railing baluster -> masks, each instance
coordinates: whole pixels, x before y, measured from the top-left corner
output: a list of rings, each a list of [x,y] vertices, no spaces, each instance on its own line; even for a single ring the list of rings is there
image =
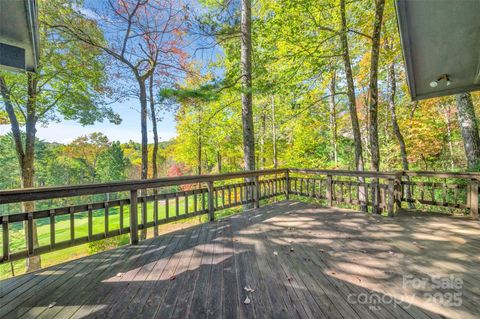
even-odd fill
[[[88,240],[91,241],[93,236],[93,218],[92,205],[88,205],[88,217],[87,215],[88,223]]]
[[[286,200],[289,200],[290,186],[290,180],[289,173],[287,170],[285,173],[285,181],[284,185],[285,189],[285,194]]]
[[[153,211],[154,217],[153,215],[154,223],[154,235],[155,237],[158,236],[158,220],[159,222],[158,213],[158,204],[159,204],[158,200],[158,196],[155,191],[154,198],[153,206],[154,204]]]
[[[228,194],[228,204],[230,208],[231,206],[231,190],[230,185],[226,186],[229,188],[227,188]]]
[[[70,219],[70,239],[72,243],[75,239],[75,220],[74,211],[74,207],[70,207],[69,209]]]
[[[205,199],[205,193],[204,189],[201,190],[202,206],[202,212],[205,212],[206,208]]]
[[[442,202],[442,206],[448,206],[446,205],[447,203],[447,186],[446,182],[447,184],[446,178],[443,184]]]
[[[124,203],[121,199],[120,201],[119,214],[119,233],[122,234],[123,234],[124,222]]]
[[[208,205],[209,219],[210,221],[214,221],[214,213],[215,209],[214,208],[214,185],[212,181],[210,181],[207,183],[208,193]]]
[[[234,205],[237,205],[238,202],[237,197],[237,187],[235,186],[233,187],[234,195]]]
[[[244,202],[244,190],[243,183],[241,187],[240,185],[240,201],[242,205]]]
[[[177,191],[175,194],[175,219],[178,219],[179,213],[179,194]]]
[[[167,221],[169,218],[169,199],[168,195],[166,195],[165,200],[165,214]]]
[[[50,233],[50,248],[53,250],[55,246],[55,211],[54,209],[50,209],[49,213]]]
[[[479,220],[479,202],[478,204],[479,196],[479,183],[475,180],[471,180],[469,187],[470,189],[470,210],[471,218],[475,220]]]
[[[193,193],[194,201],[194,212],[197,213],[197,190],[194,190],[194,195]]]
[[[109,233],[109,203],[107,202],[105,202],[104,207],[104,217],[105,221],[104,223],[105,229],[104,228],[105,238],[107,238]]]
[[[188,197],[187,192],[184,193],[185,203],[184,201],[185,207],[185,215],[189,214],[188,213]]]
[[[332,175],[327,175],[326,196],[327,202],[327,206],[331,207],[333,202],[333,182]]]
[[[9,259],[9,223],[8,219],[9,219],[8,215],[4,215],[3,217],[2,215],[2,225],[3,245],[3,260],[5,261]]]
[[[141,234],[142,234],[142,238],[140,239],[146,239],[146,234],[147,214],[147,190],[143,190],[141,194],[141,223],[143,227]]]
[[[222,186],[221,188],[221,192],[222,206],[221,204],[222,210],[225,206],[225,197],[224,186]]]
[[[260,206],[260,183],[259,178],[260,177],[256,176],[254,178],[254,206],[255,208],[259,208]]]
[[[130,193],[130,243],[133,244],[137,244],[138,242],[138,213],[137,209],[138,201],[137,203],[138,198],[138,194],[137,190],[131,190]]]

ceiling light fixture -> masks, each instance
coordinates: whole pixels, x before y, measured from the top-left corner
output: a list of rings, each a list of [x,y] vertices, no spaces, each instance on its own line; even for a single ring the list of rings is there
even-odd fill
[[[438,86],[438,84],[440,81],[445,80],[446,82],[446,86],[450,86],[451,85],[451,81],[448,74],[442,74],[434,81],[430,82],[430,87],[434,88]]]

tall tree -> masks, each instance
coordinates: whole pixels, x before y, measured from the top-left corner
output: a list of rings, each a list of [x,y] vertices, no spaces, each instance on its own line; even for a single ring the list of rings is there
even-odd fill
[[[336,98],[336,72],[335,68],[332,72],[330,81],[329,86],[330,95],[329,100],[330,124],[331,135],[332,141],[332,159],[334,162],[335,169],[338,165],[338,159],[337,128],[337,121]]]
[[[255,144],[253,118],[252,101],[252,54],[251,21],[251,0],[241,0],[241,68],[242,90],[241,98],[242,102],[243,141],[245,170],[255,170]]]
[[[58,119],[59,115],[66,119],[78,120],[83,124],[91,124],[106,117],[118,124],[121,120],[108,108],[102,106],[102,95],[107,92],[104,83],[103,65],[99,57],[99,53],[96,49],[89,46],[83,45],[71,37],[60,34],[48,26],[57,23],[57,11],[61,11],[65,18],[71,18],[73,12],[67,8],[66,3],[61,1],[39,1],[40,37],[40,63],[37,69],[37,73],[18,74],[0,73],[0,92],[1,100],[5,106],[11,128],[21,175],[21,186],[25,188],[34,187],[35,175],[35,145],[37,125]],[[40,257],[32,257],[27,259],[27,271],[38,269],[41,265]],[[23,208],[25,212],[33,211],[35,207],[33,202],[23,203]],[[83,19],[78,22],[84,25],[87,20]],[[90,32],[99,32],[92,27]],[[22,133],[22,126],[25,126],[25,134]],[[34,237],[35,245],[39,244]],[[34,236],[37,236],[35,227]]]
[[[476,120],[475,111],[471,95],[469,92],[456,95],[458,120],[460,125],[467,162],[468,168],[470,170],[479,170],[480,166],[480,140],[477,121]]]
[[[371,156],[371,169],[374,171],[379,171],[380,167],[380,152],[378,138],[378,88],[378,69],[380,54],[380,47],[381,33],[385,0],[375,0],[375,17],[372,38],[370,63],[369,98],[369,136]],[[380,191],[379,187],[375,187],[373,197],[373,209],[374,213],[380,213],[379,209]],[[378,178],[374,181],[378,184]]]
[[[117,1],[109,0],[108,5],[97,8],[77,8],[77,19],[65,19],[60,23],[53,26],[93,47],[98,48],[119,63],[115,67],[114,74],[125,76],[127,80],[133,77],[138,86],[137,91],[134,95],[138,96],[140,104],[142,152],[142,159],[141,178],[145,180],[148,176],[147,97],[147,81],[157,68],[171,69],[183,72],[182,64],[185,58],[185,54],[179,46],[184,27],[185,13],[182,6],[174,5],[173,0],[123,0]],[[77,23],[78,19],[84,18],[86,9],[93,25],[99,25],[105,34],[105,38],[94,37]],[[91,14],[95,11],[101,11],[101,14]],[[122,92],[129,95],[133,92]]]
[[[364,167],[361,136],[357,112],[355,88],[350,56],[350,52],[348,42],[348,31],[346,17],[346,13],[345,0],[340,0],[340,10],[341,24],[340,39],[345,76],[347,84],[347,91],[349,111],[350,115],[355,147],[355,168],[360,171],[363,171]]]
[[[370,63],[369,100],[369,122],[370,126],[369,130],[370,136],[370,148],[372,157],[371,160],[371,168],[375,171],[379,171],[380,165],[380,151],[378,141],[378,69],[380,54],[380,47],[381,33],[385,0],[375,0],[375,17],[372,38]]]
[[[158,178],[157,156],[158,157],[159,142],[157,124],[158,119],[157,118],[157,114],[156,110],[154,92],[153,94],[154,88],[154,73],[152,73],[149,78],[149,91],[150,113],[152,125],[153,136],[154,146],[153,144],[152,158],[152,178]]]
[[[361,135],[357,112],[355,88],[351,63],[347,32],[348,32],[346,17],[346,13],[345,0],[340,0],[340,14],[341,22],[340,39],[345,76],[347,84],[347,89],[348,103],[355,148],[355,169],[363,172],[364,166]],[[367,199],[366,189],[363,187],[359,187],[359,200],[365,202]],[[366,212],[367,206],[365,205],[361,205],[361,210]],[[364,182],[364,178],[360,178],[360,182]]]
[[[110,147],[111,143],[108,139],[108,137],[101,133],[96,132],[88,135],[81,136],[77,138],[65,147],[65,153],[79,163],[89,175],[87,181],[91,183],[97,182],[98,168],[99,160],[102,154]]]

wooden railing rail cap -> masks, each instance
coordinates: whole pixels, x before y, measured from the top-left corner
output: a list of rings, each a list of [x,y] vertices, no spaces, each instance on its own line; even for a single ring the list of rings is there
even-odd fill
[[[206,183],[212,181],[219,181],[240,178],[254,177],[264,175],[279,174],[287,172],[287,169],[270,169],[266,170],[244,171],[239,172],[208,175],[196,175],[156,178],[158,179],[137,180],[103,183],[87,184],[68,186],[47,187],[4,190],[0,191],[0,204],[5,204],[19,202],[58,198],[118,192],[161,187],[200,183]]]

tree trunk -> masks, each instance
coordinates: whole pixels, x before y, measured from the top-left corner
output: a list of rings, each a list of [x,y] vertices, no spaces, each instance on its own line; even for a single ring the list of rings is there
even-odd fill
[[[221,173],[222,171],[222,159],[220,151],[217,151],[217,161],[218,173]]]
[[[473,102],[470,93],[463,93],[456,96],[457,102],[457,113],[464,145],[468,168],[470,170],[478,171],[480,162],[480,140]]]
[[[265,169],[266,162],[265,151],[265,147],[266,127],[266,114],[263,112],[262,111],[261,118],[261,125],[260,154],[260,165],[258,165],[261,169]]]
[[[277,169],[278,165],[277,154],[277,147],[276,120],[275,101],[275,97],[273,94],[271,98],[272,102],[272,135],[273,155],[273,165],[274,169]]]
[[[343,62],[344,62],[345,73],[347,84],[347,93],[349,104],[349,109],[352,125],[352,130],[355,146],[355,166],[358,171],[363,171],[364,167],[362,151],[362,147],[360,130],[356,107],[356,96],[352,70],[349,52],[348,44],[346,20],[345,4],[345,0],[340,0],[340,4],[342,28],[340,35],[341,41]]]
[[[450,169],[454,171],[454,155],[452,139],[452,131],[451,108],[449,103],[448,105],[447,103],[445,111],[444,109],[445,118],[445,122],[447,129],[447,140],[449,149],[450,165]]]
[[[378,66],[380,51],[381,30],[385,0],[376,0],[374,28],[372,37],[371,56],[370,75],[369,90],[370,94],[369,113],[370,134],[369,134],[371,154],[371,169],[374,171],[379,171],[380,167],[380,154],[378,138]],[[379,180],[374,178],[375,187],[373,197],[373,213],[380,213],[379,205],[380,195],[380,190],[378,184]]]
[[[332,159],[334,163],[335,168],[338,167],[338,162],[337,139],[337,132],[336,109],[336,101],[335,97],[336,91],[336,72],[334,69],[333,71],[330,83],[330,99],[329,103],[330,109],[330,125],[332,141]]]
[[[141,179],[148,179],[148,148],[147,125],[147,98],[145,80],[146,79],[137,77],[139,85],[140,100],[141,108],[141,155],[142,160],[141,165]],[[141,205],[142,209],[141,214],[142,218],[141,219],[143,224],[147,223],[145,216],[147,215],[146,211],[147,208],[145,203]],[[140,239],[143,240],[147,238],[147,232],[146,227],[140,231]],[[146,189],[142,189],[140,192],[140,196],[144,197],[148,194]]]
[[[371,163],[371,168],[375,171],[379,171],[380,165],[380,153],[378,139],[378,67],[380,51],[381,30],[385,0],[376,0],[375,21],[372,39],[371,54],[370,76],[369,89],[370,94],[369,113],[371,157],[372,155]]]
[[[141,179],[148,179],[148,147],[147,124],[147,97],[146,90],[145,79],[138,77],[137,76],[137,80],[139,85],[139,89],[141,112],[141,156],[142,160],[141,167]]]
[[[201,175],[202,173],[202,142],[200,125],[199,125],[197,141],[197,171],[198,175]]]
[[[395,66],[393,62],[388,66],[388,105],[391,117],[392,127],[395,136],[399,144],[402,164],[402,168],[405,172],[409,170],[409,166],[405,142],[402,134],[399,127],[396,115],[395,99],[396,91],[396,87]],[[405,192],[407,199],[412,199],[410,187],[406,187]],[[409,208],[414,209],[415,207],[413,203],[409,202],[408,204]]]
[[[349,110],[350,115],[355,148],[355,168],[359,171],[363,171],[364,167],[362,151],[362,145],[361,136],[356,107],[356,98],[355,89],[349,51],[347,33],[346,17],[345,0],[340,0],[341,27],[340,38],[341,39],[342,55],[344,65],[347,84],[347,91]],[[366,201],[366,191],[365,187],[359,187],[359,200],[365,203]],[[363,204],[360,207],[362,211],[367,211],[367,206]],[[359,178],[360,183],[364,183],[366,181],[362,178]]]
[[[251,37],[251,0],[241,0],[241,64],[242,86],[242,92],[241,96],[242,102],[242,114],[243,134],[244,154],[245,170],[255,170],[255,148],[253,119],[252,102],[252,75],[251,52],[252,48]]]
[[[158,150],[158,142],[157,119],[156,115],[155,102],[153,92],[153,72],[149,79],[150,83],[149,84],[149,90],[150,106],[152,126],[154,143],[153,151],[152,156],[152,178],[157,178],[158,176],[157,160]]]
[[[23,146],[21,133],[19,123],[12,105],[7,87],[3,77],[0,77],[0,90],[11,125],[12,133],[14,139],[21,176],[21,188],[28,188],[34,187],[34,182],[35,172],[34,168],[35,152],[35,142],[37,115],[36,110],[37,80],[36,76],[27,72],[28,98],[26,102],[25,126],[26,130],[25,143],[25,147]],[[41,260],[40,256],[33,256],[26,259],[26,272],[34,271],[41,268]],[[35,202],[22,202],[22,210],[25,212],[31,212],[35,211]],[[36,223],[34,220],[33,225],[33,236],[34,248],[38,247],[38,240]],[[24,223],[25,230],[28,226]],[[28,243],[28,237],[24,238]],[[27,237],[27,232],[24,233]]]

